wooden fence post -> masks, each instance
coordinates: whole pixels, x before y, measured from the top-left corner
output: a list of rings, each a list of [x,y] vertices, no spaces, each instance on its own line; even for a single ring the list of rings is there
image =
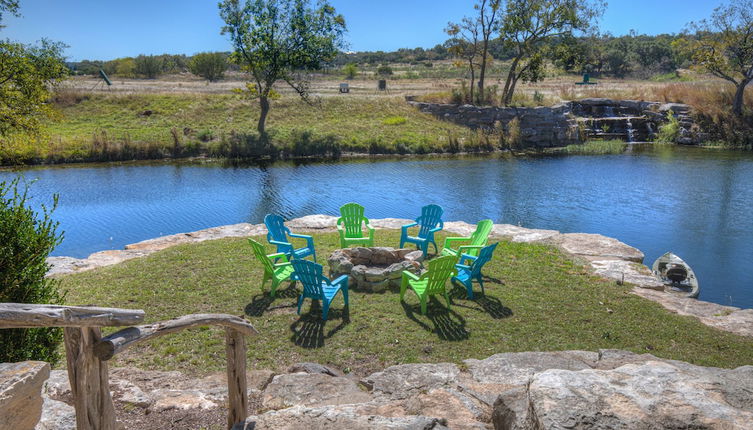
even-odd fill
[[[93,346],[101,339],[101,331],[99,327],[65,327],[64,332],[67,364],[69,379],[75,407],[77,430],[116,430],[116,420],[114,407],[109,388],[108,373],[108,364],[95,356]]]
[[[226,327],[227,378],[228,380],[228,402],[229,406],[227,428],[230,429],[236,424],[243,421],[247,418],[248,402],[246,372],[246,343],[244,334],[233,328]]]

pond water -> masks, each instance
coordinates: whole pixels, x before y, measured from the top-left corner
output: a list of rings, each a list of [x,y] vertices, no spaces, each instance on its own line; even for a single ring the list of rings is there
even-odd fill
[[[561,157],[508,158],[490,157],[447,159],[370,160],[304,164],[282,163],[266,166],[229,167],[216,164],[132,164],[0,171],[0,182],[22,174],[28,180],[38,180],[32,187],[35,204],[51,201],[52,193],[60,193],[60,203],[55,215],[65,233],[65,240],[53,254],[80,257],[105,249],[121,249],[124,245],[155,237],[239,222],[261,223],[265,214],[273,211],[289,218],[318,213],[337,215],[340,205],[354,200],[365,206],[369,218],[415,218],[424,204],[437,203],[445,208],[445,219],[472,222],[486,218],[502,223],[570,232],[598,233],[617,238],[644,251],[648,264],[670,249],[692,265],[702,285],[701,299],[753,309],[753,154],[747,153],[661,146],[635,147],[624,155]]]

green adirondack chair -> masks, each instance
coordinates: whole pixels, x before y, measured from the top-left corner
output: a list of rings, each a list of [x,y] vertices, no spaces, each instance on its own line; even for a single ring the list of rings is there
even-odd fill
[[[373,246],[374,238],[374,228],[370,226],[369,221],[364,215],[364,207],[356,203],[349,203],[344,205],[340,209],[341,216],[337,221],[337,227],[340,237],[340,242],[341,248],[346,248],[352,245],[356,245]],[[368,231],[368,237],[364,236],[363,228],[364,224]]]
[[[480,249],[486,246],[489,236],[493,227],[493,220],[486,219],[478,222],[476,229],[469,237],[446,237],[441,255],[450,255],[458,259],[464,254],[472,256],[477,256]],[[451,246],[463,243],[468,243],[465,245],[461,245],[456,248]]]
[[[251,246],[256,257],[262,265],[264,269],[264,273],[261,288],[264,293],[267,280],[272,279],[271,296],[274,297],[278,286],[284,281],[289,280],[294,270],[285,253],[279,253],[267,255],[264,246],[252,239],[248,239]],[[282,262],[274,263],[278,259],[282,259]]]
[[[419,298],[421,307],[421,313],[425,316],[429,296],[439,294],[444,296],[449,310],[451,303],[447,291],[445,287],[446,283],[452,276],[457,275],[457,269],[455,268],[456,258],[452,256],[444,256],[429,261],[428,266],[428,270],[420,276],[418,276],[409,271],[403,271],[402,275],[400,295],[401,302],[408,287],[410,287],[416,294]]]

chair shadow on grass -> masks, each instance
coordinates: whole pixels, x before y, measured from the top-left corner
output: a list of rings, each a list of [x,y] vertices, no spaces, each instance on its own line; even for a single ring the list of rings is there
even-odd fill
[[[442,340],[455,341],[461,341],[469,338],[470,334],[466,329],[466,322],[464,318],[451,309],[447,309],[446,304],[437,300],[435,296],[431,296],[427,305],[427,315],[421,315],[420,304],[409,304],[402,300],[401,304],[407,317],[412,320],[426,331],[434,333]],[[429,320],[431,326],[427,324],[419,318],[424,318]]]
[[[453,283],[453,287],[448,293],[455,306],[485,312],[495,319],[501,319],[509,317],[513,315],[513,310],[503,305],[497,297],[487,295],[479,290],[474,290],[474,300],[467,299],[467,292],[466,287],[458,283]],[[467,304],[472,302],[474,305]]]
[[[252,299],[251,303],[247,304],[244,310],[245,314],[252,317],[257,317],[261,316],[266,312],[270,310],[285,308],[295,308],[297,302],[281,302],[276,306],[272,306],[275,301],[281,299],[297,299],[299,293],[295,285],[291,283],[286,289],[277,289],[275,297],[272,297],[268,291],[255,295]]]
[[[325,340],[330,338],[343,328],[350,323],[349,307],[339,308],[330,307],[327,321],[322,319],[322,308],[319,300],[312,300],[308,312],[302,314],[290,327],[292,333],[291,340],[295,345],[305,348],[311,349],[322,348],[325,344]],[[329,324],[331,328],[325,333],[325,328]],[[338,320],[340,321],[336,326],[332,327]],[[307,304],[303,304],[305,309]]]

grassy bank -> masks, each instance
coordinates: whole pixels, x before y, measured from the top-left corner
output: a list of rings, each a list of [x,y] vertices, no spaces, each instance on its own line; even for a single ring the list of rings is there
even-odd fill
[[[131,260],[118,265],[62,278],[62,286],[68,290],[67,303],[145,309],[149,322],[200,312],[219,312],[247,316],[261,334],[248,342],[250,367],[282,369],[295,362],[310,361],[330,364],[361,375],[395,363],[460,361],[467,358],[481,358],[508,351],[618,348],[706,365],[732,367],[753,363],[753,340],[708,328],[693,318],[671,314],[657,304],[630,294],[628,289],[592,276],[552,247],[529,244],[501,243],[486,271],[489,278],[485,295],[468,301],[460,289],[453,290],[454,303],[449,313],[440,302],[431,301],[428,316],[421,316],[416,297],[408,293],[402,305],[396,292],[377,294],[351,292],[350,309],[345,314],[340,297],[335,300],[326,324],[319,319],[320,310],[307,303],[301,316],[296,315],[296,290],[281,288],[275,300],[259,291],[262,272],[244,239],[226,239],[171,248],[141,259]],[[117,359],[117,365],[132,365],[152,369],[178,369],[196,374],[224,369],[224,333],[216,329],[204,329],[168,336],[129,350]],[[337,234],[314,235],[321,264],[338,245]],[[376,245],[396,246],[400,232],[377,231]]]
[[[499,141],[492,136],[484,135],[419,112],[397,97],[328,97],[312,107],[294,97],[285,97],[274,102],[268,121],[269,139],[260,139],[255,131],[259,104],[233,95],[211,94],[89,94],[73,90],[58,94],[56,101],[60,115],[58,119],[47,124],[45,135],[40,137],[12,136],[0,142],[0,164],[18,164],[172,158],[199,156],[220,157],[280,158],[311,156],[337,157],[346,152],[381,154],[398,154],[440,152],[473,152],[494,150]]]

